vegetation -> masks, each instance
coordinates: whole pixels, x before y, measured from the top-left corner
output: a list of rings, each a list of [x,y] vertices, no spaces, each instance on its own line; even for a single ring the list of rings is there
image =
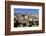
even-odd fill
[[[31,16],[25,15],[16,15],[16,17],[14,17],[14,27],[27,27],[38,26],[39,24],[39,18],[35,16]],[[25,18],[25,16],[26,16],[26,17]],[[30,21],[30,19],[31,19],[31,20]]]

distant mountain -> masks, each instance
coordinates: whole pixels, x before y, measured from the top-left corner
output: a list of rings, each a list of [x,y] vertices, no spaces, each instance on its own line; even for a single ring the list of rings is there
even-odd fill
[[[24,13],[26,14],[20,13],[14,13],[14,15],[29,15],[36,16],[40,16],[37,14],[32,14]]]

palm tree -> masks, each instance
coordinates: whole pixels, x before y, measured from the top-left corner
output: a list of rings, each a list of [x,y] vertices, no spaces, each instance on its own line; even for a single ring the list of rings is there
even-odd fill
[[[32,16],[32,25],[34,25],[34,20],[35,16]]]

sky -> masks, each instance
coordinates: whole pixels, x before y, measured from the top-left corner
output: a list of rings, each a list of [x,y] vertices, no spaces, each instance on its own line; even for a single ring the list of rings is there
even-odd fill
[[[29,14],[33,14],[38,15],[39,13],[39,9],[28,9],[24,8],[26,9],[20,8],[14,8],[14,13],[18,13],[25,14],[25,13]]]

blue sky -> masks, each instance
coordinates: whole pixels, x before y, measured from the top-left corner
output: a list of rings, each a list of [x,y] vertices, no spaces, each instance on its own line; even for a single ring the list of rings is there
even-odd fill
[[[14,13],[20,13],[25,14],[26,13],[31,14],[35,14],[35,15],[39,14],[39,9],[28,9],[18,8],[14,8]]]

